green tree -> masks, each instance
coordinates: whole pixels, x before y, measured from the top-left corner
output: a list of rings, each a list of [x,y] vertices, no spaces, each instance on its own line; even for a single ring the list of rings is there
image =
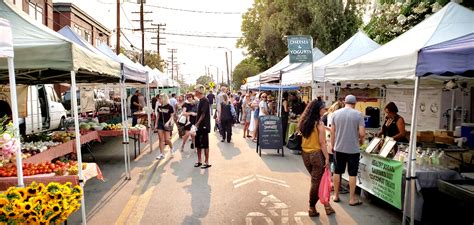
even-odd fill
[[[261,72],[262,72],[262,67],[263,67],[256,59],[251,57],[247,57],[247,58],[241,61],[235,68],[233,72],[232,83],[233,88],[236,89],[240,89],[241,85],[242,85],[244,80],[248,77],[253,76]]]
[[[212,80],[210,76],[204,75],[202,76],[201,76],[196,80],[196,84],[200,84],[206,86],[207,88],[209,84]]]
[[[364,28],[365,32],[374,40],[380,44],[384,44],[392,40],[405,32],[424,20],[424,19],[440,10],[443,6],[450,2],[447,0],[408,0],[402,3],[401,2],[386,0],[379,0],[379,4],[372,16],[370,21]],[[467,7],[474,7],[474,2],[465,0],[460,3]]]
[[[285,36],[290,35],[311,35],[315,41],[315,46],[319,48],[324,52],[330,52],[356,33],[361,23],[361,17],[358,5],[361,0],[255,0],[253,6],[244,14],[241,29],[244,36],[237,41],[237,47],[242,47],[247,49],[249,55],[263,65],[265,69],[275,64],[287,54],[287,45]]]

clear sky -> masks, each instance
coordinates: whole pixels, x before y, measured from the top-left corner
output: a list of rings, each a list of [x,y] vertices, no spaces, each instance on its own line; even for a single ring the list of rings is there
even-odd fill
[[[155,23],[166,23],[166,32],[183,34],[235,37],[241,36],[241,29],[242,13],[252,6],[253,0],[146,0],[145,11],[153,12],[145,15],[145,20],[151,20]],[[176,56],[179,64],[181,62],[180,72],[188,83],[194,83],[199,76],[204,75],[206,66],[213,65],[219,67],[219,73],[226,70],[225,57],[225,49],[218,49],[219,45],[232,50],[234,68],[243,58],[243,49],[236,49],[236,38],[210,38],[168,35],[161,35],[167,39],[161,41],[167,44],[161,47],[162,58],[166,59],[172,55],[167,52],[171,48],[178,48]],[[72,2],[113,31],[113,35],[110,43],[115,47],[116,7],[116,0],[55,0],[52,2]],[[139,23],[131,21],[139,19],[139,14],[131,13],[139,10],[139,4],[135,4],[138,0],[132,1],[128,0],[122,4],[121,17],[121,27],[139,29]],[[125,35],[134,46],[141,48],[141,32],[135,32],[124,29]],[[156,45],[150,44],[157,41],[151,37],[156,37],[156,33],[149,32],[145,37],[145,50],[156,50]],[[131,50],[130,45],[126,38],[122,36],[121,41],[121,46]],[[217,67],[211,66],[210,71],[215,76]],[[189,11],[214,12],[210,13],[187,12]],[[152,27],[149,21],[144,27]],[[227,80],[225,72],[223,77]]]

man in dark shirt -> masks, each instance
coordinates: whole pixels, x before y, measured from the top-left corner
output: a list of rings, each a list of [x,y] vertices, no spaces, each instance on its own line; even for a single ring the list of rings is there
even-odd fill
[[[214,103],[215,97],[215,96],[212,91],[213,90],[210,90],[208,95],[207,96],[208,101],[211,107]],[[210,115],[214,114],[212,113],[212,109],[210,109]]]
[[[210,104],[208,99],[204,96],[205,92],[205,87],[202,85],[196,85],[194,89],[195,93],[195,96],[199,99],[197,115],[197,121],[195,125],[197,129],[196,134],[195,141],[195,145],[197,149],[198,161],[194,166],[196,167],[200,167],[200,165],[203,170],[212,166],[209,163],[209,135],[211,127],[210,118],[211,118],[210,113]],[[204,164],[201,163],[201,151],[204,150],[205,160]]]
[[[138,120],[136,115],[133,114],[138,111],[139,111],[140,106],[139,101],[140,90],[136,90],[135,94],[131,97],[131,103],[130,107],[132,116],[132,126],[135,126],[137,124],[137,120]]]

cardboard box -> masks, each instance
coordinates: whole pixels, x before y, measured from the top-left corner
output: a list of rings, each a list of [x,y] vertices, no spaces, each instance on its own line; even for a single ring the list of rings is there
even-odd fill
[[[453,132],[452,131],[442,130],[436,130],[434,133],[435,136],[451,136],[451,137],[453,136]]]
[[[454,137],[444,136],[435,136],[435,143],[441,143],[450,145],[454,145],[455,144],[454,139]]]
[[[432,131],[418,131],[417,134],[417,142],[426,142],[430,143],[434,142],[434,132]]]

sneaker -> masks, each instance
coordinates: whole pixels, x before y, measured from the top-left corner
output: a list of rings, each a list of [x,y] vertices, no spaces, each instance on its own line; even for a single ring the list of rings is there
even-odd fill
[[[159,160],[164,159],[164,156],[161,152],[156,158],[156,160]]]
[[[173,147],[170,151],[170,152],[172,156],[175,154],[176,150],[177,149]]]
[[[223,140],[222,138],[221,142],[225,142],[224,138]]]

